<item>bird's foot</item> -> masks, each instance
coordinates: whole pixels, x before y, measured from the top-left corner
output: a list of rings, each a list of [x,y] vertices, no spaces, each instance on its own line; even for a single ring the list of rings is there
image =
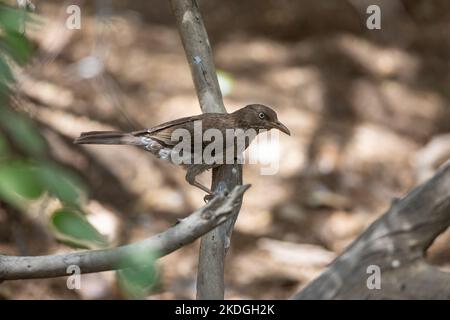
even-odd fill
[[[205,203],[207,203],[213,199],[217,194],[211,193],[213,194],[209,194],[205,195],[203,199]]]
[[[205,203],[207,203],[211,201],[214,198],[219,195],[221,195],[225,197],[228,196],[229,192],[226,188],[222,190],[216,190],[212,193],[205,195],[203,199]]]

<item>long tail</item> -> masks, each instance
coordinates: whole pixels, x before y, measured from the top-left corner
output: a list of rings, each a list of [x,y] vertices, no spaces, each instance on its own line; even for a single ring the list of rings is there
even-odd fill
[[[126,133],[110,131],[92,131],[90,132],[85,132],[81,134],[79,138],[75,139],[74,144],[111,144],[115,145],[119,144],[134,145],[142,145],[142,139],[130,133]]]

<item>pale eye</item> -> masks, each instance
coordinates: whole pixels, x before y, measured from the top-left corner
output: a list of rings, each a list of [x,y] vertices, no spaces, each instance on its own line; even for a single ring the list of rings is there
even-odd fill
[[[258,115],[260,119],[264,119],[265,118],[265,114],[261,112],[262,113],[258,113],[260,114]]]

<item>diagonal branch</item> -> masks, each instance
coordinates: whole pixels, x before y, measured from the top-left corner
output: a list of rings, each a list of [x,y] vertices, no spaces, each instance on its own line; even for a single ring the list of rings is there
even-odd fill
[[[446,230],[450,224],[450,163],[436,173],[434,177],[416,188],[403,198],[394,202],[388,212],[376,221],[361,235],[316,279],[294,297],[295,299],[448,299],[450,295],[450,274],[428,264],[425,260],[425,253],[437,236]],[[380,284],[378,288],[368,285],[374,277],[376,268],[379,272]]]
[[[208,36],[196,0],[170,0],[172,10],[175,16],[178,28],[192,75],[200,105],[203,112],[226,113],[219,86]],[[233,218],[226,224],[213,230],[203,237],[200,245],[199,262],[197,282],[197,299],[224,299],[224,260],[230,241],[231,234],[240,209],[240,204],[236,208]],[[212,190],[219,192],[226,190],[231,190],[237,185],[242,185],[242,165],[223,165],[213,170]]]
[[[234,188],[228,196],[218,195],[209,203],[166,231],[139,242],[132,244],[110,249],[85,251],[64,254],[44,256],[12,256],[0,255],[0,281],[8,280],[55,277],[68,275],[67,268],[72,265],[77,265],[82,273],[89,273],[121,269],[136,266],[136,255],[147,257],[155,253],[160,257],[168,254],[193,241],[210,230],[223,223],[232,216],[236,207],[240,205],[240,200],[243,194],[250,186],[245,185]]]

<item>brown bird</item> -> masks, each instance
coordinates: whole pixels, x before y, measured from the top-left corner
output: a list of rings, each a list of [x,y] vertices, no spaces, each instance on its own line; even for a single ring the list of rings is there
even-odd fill
[[[233,162],[237,160],[242,153],[248,147],[252,140],[260,130],[269,130],[274,128],[290,135],[289,129],[278,120],[276,112],[266,106],[259,104],[251,104],[232,113],[208,113],[182,118],[164,123],[149,129],[127,133],[108,131],[95,131],[82,133],[73,143],[80,144],[95,144],[134,145],[144,149],[164,160],[181,165],[187,170],[186,177],[187,182],[212,195],[212,191],[208,188],[196,181],[196,176],[207,170],[224,164],[227,159],[226,155],[231,153]],[[221,147],[212,151],[213,161],[204,158],[204,152],[208,145],[204,135],[209,129],[211,133],[221,134],[224,142]],[[187,143],[190,148],[189,152],[185,150],[179,151],[176,146],[180,144],[180,137],[186,138],[186,134],[189,141]],[[227,133],[231,131],[235,133],[231,142],[226,139]],[[173,160],[175,154],[184,159],[182,163]],[[239,149],[238,138],[243,138],[245,142]],[[201,141],[200,148],[196,148],[195,141]],[[248,134],[249,129],[253,129],[256,134]],[[199,154],[200,161],[195,160]],[[217,142],[215,137],[213,142]]]

